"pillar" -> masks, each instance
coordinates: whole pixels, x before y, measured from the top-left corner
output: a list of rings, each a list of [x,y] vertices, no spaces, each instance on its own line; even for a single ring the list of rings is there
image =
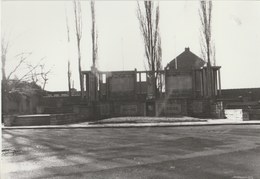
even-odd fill
[[[219,90],[219,96],[221,96],[221,82],[220,69],[218,69],[218,76]]]
[[[204,81],[203,76],[203,69],[199,71],[200,73],[200,80],[201,78],[200,82],[201,80],[200,84],[201,86],[200,85],[201,95],[203,98],[204,94],[204,87],[203,83],[204,85],[203,79]]]

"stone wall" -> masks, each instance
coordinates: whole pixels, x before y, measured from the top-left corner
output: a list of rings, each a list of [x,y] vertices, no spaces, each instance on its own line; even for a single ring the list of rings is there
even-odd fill
[[[194,100],[189,100],[188,111],[189,111],[189,115],[195,117],[209,117],[210,115],[210,104],[209,100],[203,99],[192,99]]]
[[[101,103],[97,104],[96,111],[99,119],[100,118],[116,117],[125,116],[145,116],[145,103],[143,102],[133,101],[135,102],[119,101],[112,101],[114,102],[109,102]]]
[[[32,114],[36,113],[36,109],[39,104],[40,96],[34,94],[30,95],[26,95],[21,93],[9,93],[8,95],[4,96],[1,97],[6,99],[2,101],[3,108],[2,109],[2,113],[6,115],[9,114],[9,115],[14,114]]]
[[[209,99],[192,99],[188,101],[188,112],[189,116],[195,117],[210,118],[216,119],[220,119],[224,118],[224,110],[223,105],[221,101],[213,101]]]
[[[221,101],[218,101],[214,102],[212,105],[211,103],[210,109],[211,115],[209,115],[213,118],[218,119],[224,118],[224,112],[223,103]]]
[[[116,99],[126,100],[130,100],[134,98],[136,93],[136,75],[135,71],[130,71],[126,72],[112,72],[110,77],[108,79],[108,98],[112,100],[118,100]]]
[[[82,106],[86,105],[86,101],[82,100],[80,96],[73,96],[71,97],[45,97],[41,99],[40,104],[38,107],[39,108],[38,113],[49,114],[56,114],[73,113],[74,111],[74,106]]]
[[[170,99],[172,100],[157,100],[156,103],[156,116],[177,116],[182,115],[187,116],[187,100],[185,99],[174,99],[176,100]]]
[[[4,116],[4,122],[5,126],[27,126],[44,125],[49,125],[50,123],[50,115],[18,115],[20,116],[14,115],[10,115],[8,116]]]
[[[239,121],[242,121],[243,119],[243,110],[241,109],[225,109],[225,117],[228,119]]]
[[[183,75],[170,76],[167,76],[166,80],[167,80],[166,84],[168,85],[166,87],[167,91],[177,91],[188,90],[192,90],[192,79],[191,75],[187,74]]]
[[[82,114],[77,114],[73,113],[71,114],[61,114],[51,115],[50,121],[50,125],[55,125],[70,124],[80,122],[84,122],[90,120],[86,115]]]
[[[226,118],[236,120],[241,120],[245,121],[252,120],[260,120],[260,109],[227,109],[226,108],[225,113]]]
[[[260,109],[249,109],[247,110],[243,110],[244,116],[248,115],[248,120],[260,120]],[[245,117],[244,118],[245,120]]]
[[[51,125],[55,125],[70,124],[74,123],[87,121],[91,120],[91,118],[83,114],[80,114],[73,113],[69,114],[51,114],[31,115],[26,115],[14,116],[16,115],[9,116],[4,116],[4,125],[7,126],[34,126]]]

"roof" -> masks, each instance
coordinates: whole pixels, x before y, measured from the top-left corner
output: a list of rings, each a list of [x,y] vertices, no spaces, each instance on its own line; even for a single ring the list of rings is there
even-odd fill
[[[168,67],[171,69],[176,69],[182,71],[188,71],[194,69],[198,69],[202,67],[203,67],[206,62],[202,59],[193,53],[191,52],[189,48],[185,48],[185,51],[172,60],[167,66]]]

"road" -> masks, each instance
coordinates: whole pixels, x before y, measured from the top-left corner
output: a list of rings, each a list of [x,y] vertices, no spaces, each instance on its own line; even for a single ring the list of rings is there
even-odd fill
[[[109,178],[113,179],[118,178],[142,178],[157,179],[162,178],[201,179],[205,178],[214,179],[255,179],[260,178],[260,125],[237,125],[233,126],[211,126],[189,127],[117,128],[59,129],[36,129],[2,130],[2,178],[94,178]]]

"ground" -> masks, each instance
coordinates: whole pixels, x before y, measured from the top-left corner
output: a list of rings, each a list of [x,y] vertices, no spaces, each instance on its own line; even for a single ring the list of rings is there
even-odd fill
[[[2,178],[103,178],[152,178],[156,179],[161,178],[201,179],[205,178],[216,179],[222,178],[233,179],[255,179],[260,178],[260,125],[231,125],[229,126],[171,127],[122,128],[94,128],[78,129],[74,128],[62,129],[7,129],[3,130],[2,139]]]

